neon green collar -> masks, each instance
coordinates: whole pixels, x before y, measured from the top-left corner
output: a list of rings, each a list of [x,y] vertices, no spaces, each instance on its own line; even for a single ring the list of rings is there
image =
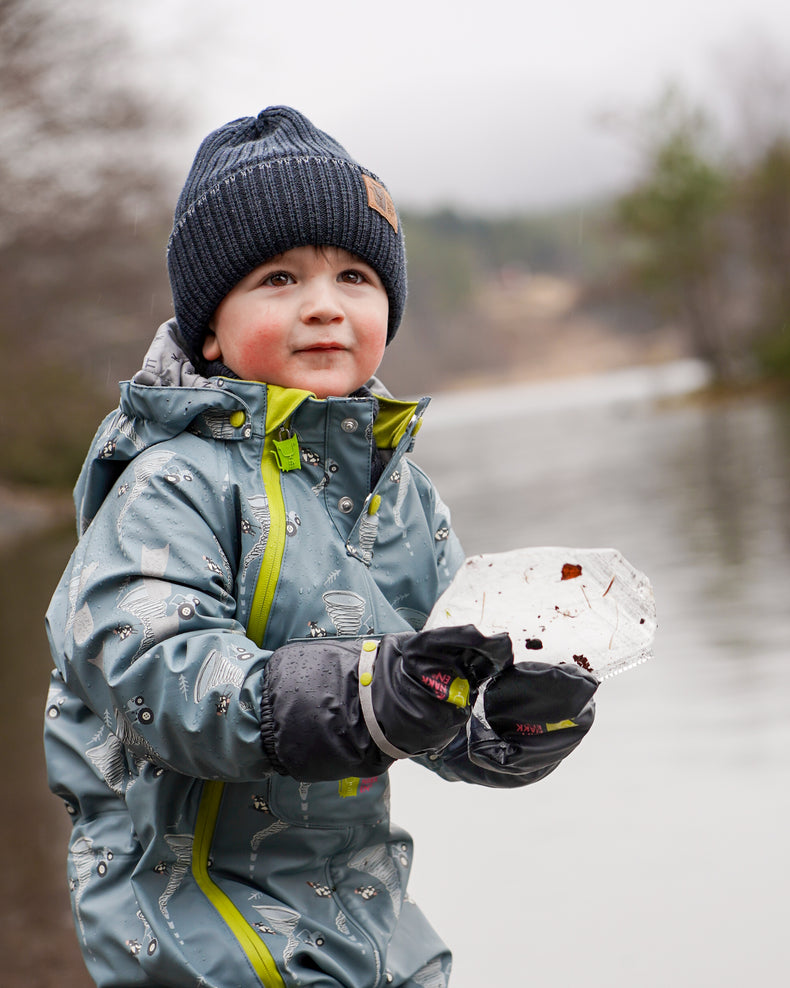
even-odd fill
[[[375,395],[379,403],[379,413],[373,426],[374,439],[379,448],[394,449],[405,435],[415,416],[419,418],[427,402],[424,398],[421,402],[399,400],[388,396]],[[266,431],[269,433],[277,429],[289,420],[298,407],[311,398],[316,401],[332,399],[317,399],[312,392],[298,389],[284,388],[274,385],[267,385]]]

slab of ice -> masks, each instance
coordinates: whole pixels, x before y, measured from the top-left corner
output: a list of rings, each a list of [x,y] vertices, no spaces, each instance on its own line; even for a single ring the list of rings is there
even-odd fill
[[[600,681],[650,659],[656,628],[655,600],[648,577],[629,564],[617,550],[606,548],[533,547],[500,553],[468,557],[443,595],[439,598],[424,627],[428,628],[472,623],[485,635],[506,631],[512,639],[515,661],[534,660],[555,664],[574,663],[594,673]]]

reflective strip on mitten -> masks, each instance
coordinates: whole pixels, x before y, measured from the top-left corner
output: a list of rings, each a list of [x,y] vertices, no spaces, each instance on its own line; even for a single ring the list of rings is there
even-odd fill
[[[413,752],[404,751],[389,742],[385,736],[377,720],[374,708],[372,685],[379,642],[367,638],[362,644],[358,670],[360,704],[367,728],[372,738],[381,751],[395,759],[404,759],[412,756]],[[436,698],[463,710],[468,706],[470,695],[470,684],[467,678],[457,676],[451,680],[449,674],[439,672],[423,677],[426,684],[430,686]]]
[[[378,641],[367,639],[362,644],[358,669],[360,705],[367,728],[374,742],[382,752],[396,760],[410,757],[409,753],[402,750],[391,744],[384,735],[376,719],[373,704],[371,684],[372,684],[376,655],[378,648]]]

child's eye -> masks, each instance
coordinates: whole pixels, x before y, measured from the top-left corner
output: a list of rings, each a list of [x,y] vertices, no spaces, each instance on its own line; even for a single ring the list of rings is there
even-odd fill
[[[363,284],[368,280],[362,271],[355,269],[349,269],[340,273],[338,280],[348,284]]]
[[[272,287],[283,287],[295,283],[292,275],[285,271],[277,271],[269,274],[263,280],[261,284]]]

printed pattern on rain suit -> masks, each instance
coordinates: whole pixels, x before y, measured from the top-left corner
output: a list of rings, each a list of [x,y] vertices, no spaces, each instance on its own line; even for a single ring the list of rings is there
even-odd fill
[[[276,648],[293,640],[373,635],[418,629],[464,558],[445,507],[424,472],[406,458],[428,401],[395,401],[374,381],[374,396],[318,400],[307,393],[242,381],[196,376],[177,346],[172,323],[161,326],[141,372],[122,386],[120,407],[100,426],[75,492],[81,538],[48,610],[47,624],[55,666],[47,706],[45,738],[50,784],[73,818],[67,873],[77,932],[90,973],[99,985],[246,986],[446,986],[450,954],[406,892],[413,848],[408,834],[390,823],[388,776],[307,783],[274,773],[261,745],[260,699],[267,660]],[[371,491],[371,455],[374,442],[384,455],[384,471]],[[448,778],[460,777],[440,761],[430,766]],[[459,775],[475,782],[473,765]]]

